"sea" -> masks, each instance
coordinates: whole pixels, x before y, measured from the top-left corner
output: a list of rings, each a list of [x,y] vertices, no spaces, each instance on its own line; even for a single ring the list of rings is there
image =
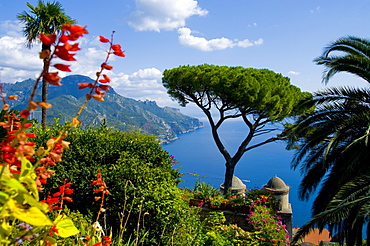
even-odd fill
[[[268,182],[272,177],[276,176],[282,179],[287,185],[291,187],[289,194],[289,202],[291,203],[293,212],[293,227],[298,228],[305,224],[310,218],[313,197],[307,201],[302,201],[298,199],[298,190],[302,177],[298,166],[297,170],[291,169],[291,162],[295,152],[286,150],[286,144],[281,142],[267,144],[245,152],[243,156],[236,166],[234,175],[241,179],[248,188],[260,188]],[[219,187],[224,182],[225,162],[223,157],[217,148],[212,136],[210,125],[203,122],[205,126],[194,131],[180,135],[178,139],[167,144],[163,144],[162,148],[174,156],[178,163],[174,167],[184,174],[182,177],[183,181],[180,183],[179,187],[193,188],[197,180],[211,184],[215,187]],[[248,132],[248,129],[243,121],[239,120],[225,121],[219,131],[222,140],[229,153],[234,154],[241,142],[245,137]],[[270,133],[269,135],[261,136],[255,138],[252,143],[257,143],[276,133]]]

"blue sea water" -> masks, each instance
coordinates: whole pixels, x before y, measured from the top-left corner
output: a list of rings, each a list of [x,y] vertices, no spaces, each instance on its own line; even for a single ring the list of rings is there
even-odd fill
[[[269,181],[272,177],[277,176],[284,180],[287,185],[291,187],[289,199],[293,210],[293,227],[300,227],[310,219],[312,200],[303,202],[298,199],[298,186],[302,177],[299,170],[291,170],[291,161],[295,152],[286,150],[284,143],[269,143],[269,144],[253,149],[245,153],[241,160],[237,164],[234,175],[244,181],[248,188],[261,187]],[[212,137],[209,124],[205,123],[204,127],[192,132],[180,135],[178,139],[168,144],[162,145],[163,149],[169,152],[179,163],[175,167],[179,167],[181,173],[194,173],[207,177],[200,180],[217,187],[224,182],[225,164],[223,157],[218,150]],[[220,130],[221,140],[232,155],[235,152],[242,140],[247,135],[248,130],[243,121],[233,121],[225,122]],[[184,175],[180,187],[184,187],[193,188],[197,178],[199,177],[191,175]],[[255,143],[259,141],[265,139],[265,137],[259,137]]]

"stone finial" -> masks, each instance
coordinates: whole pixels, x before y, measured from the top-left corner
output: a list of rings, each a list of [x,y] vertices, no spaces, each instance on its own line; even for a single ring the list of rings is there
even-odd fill
[[[235,191],[239,194],[244,194],[246,190],[246,186],[238,177],[234,176],[233,175],[232,182],[232,186],[231,184],[230,190]],[[221,190],[224,190],[224,184],[221,184],[220,187]]]

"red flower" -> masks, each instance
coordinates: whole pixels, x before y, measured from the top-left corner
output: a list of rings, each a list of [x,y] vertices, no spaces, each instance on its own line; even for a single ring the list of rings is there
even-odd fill
[[[76,59],[74,57],[75,54],[71,54],[70,55],[69,50],[67,50],[65,46],[57,46],[55,51],[54,54],[61,59],[67,61],[76,61]]]
[[[23,110],[20,112],[20,116],[24,118],[27,118],[30,114],[28,110]]]
[[[19,95],[11,95],[6,98],[9,100],[17,100],[18,96]]]
[[[109,91],[110,89],[109,90],[110,86],[108,85],[99,85],[99,88],[103,89],[101,90]]]
[[[72,198],[66,196],[64,197],[63,198],[63,199],[69,202],[73,202]]]
[[[105,246],[109,246],[112,242],[109,236],[102,236],[103,244]]]
[[[114,51],[113,54],[114,54],[121,57],[125,57],[125,55],[123,51]]]
[[[55,73],[46,73],[43,77],[47,82],[53,85],[57,85],[59,86],[61,85],[60,80],[61,82],[61,78],[58,76],[58,72],[53,72]]]
[[[98,37],[100,38],[100,42],[105,43],[111,42],[110,41],[110,40],[102,36]]]
[[[32,123],[27,123],[25,124],[24,124],[23,128],[26,129],[30,128],[32,125]]]
[[[115,51],[121,51],[121,45],[119,44],[115,44],[110,47]]]
[[[8,145],[4,146],[2,146],[1,149],[2,150],[6,152],[13,152],[14,154],[15,148]]]
[[[105,78],[98,81],[100,82],[103,83],[109,83],[111,80],[108,76],[104,74],[103,76]]]
[[[93,98],[98,101],[104,101],[103,97],[104,96],[100,95],[94,94],[96,95],[92,95]]]
[[[77,51],[81,49],[77,46],[80,44],[76,43],[72,45],[71,45],[67,43],[65,43],[64,46],[65,49],[69,51]]]
[[[125,57],[125,55],[123,51],[121,49],[121,45],[117,44],[113,45],[110,47],[114,50],[113,54],[114,54],[121,57]]]
[[[59,70],[67,72],[71,72],[71,69],[69,69],[70,65],[60,64],[56,64],[53,66]]]
[[[51,45],[55,42],[56,38],[57,37],[55,33],[53,34],[46,35],[44,34],[40,34],[40,40],[43,44],[47,45]]]
[[[77,34],[78,35],[81,37],[85,34],[88,34],[88,32],[85,28],[85,27],[77,25],[71,25],[68,31],[72,34],[75,35]]]
[[[66,37],[68,37],[68,40],[73,41],[77,40],[78,38],[83,36],[84,34],[88,34],[88,31],[83,26],[67,24],[63,24],[62,29],[62,31],[67,32],[67,30],[70,34]]]
[[[108,70],[112,70],[113,68],[113,67],[105,63],[104,62],[101,66],[102,68]]]
[[[91,83],[76,83],[79,85],[79,89],[83,89],[88,87],[89,88],[93,88],[94,85]]]
[[[36,138],[36,134],[34,133],[26,133],[25,135],[30,138]]]
[[[53,227],[49,229],[49,236],[52,236],[56,233],[58,233],[58,228],[57,230],[56,226],[53,226]]]

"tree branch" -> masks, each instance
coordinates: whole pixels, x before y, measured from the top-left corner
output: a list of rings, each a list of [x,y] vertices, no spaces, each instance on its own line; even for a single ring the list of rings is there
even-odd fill
[[[280,140],[287,140],[287,137],[274,137],[272,138],[271,138],[257,144],[256,144],[244,149],[244,152],[246,152],[250,150],[266,144],[269,143]]]

